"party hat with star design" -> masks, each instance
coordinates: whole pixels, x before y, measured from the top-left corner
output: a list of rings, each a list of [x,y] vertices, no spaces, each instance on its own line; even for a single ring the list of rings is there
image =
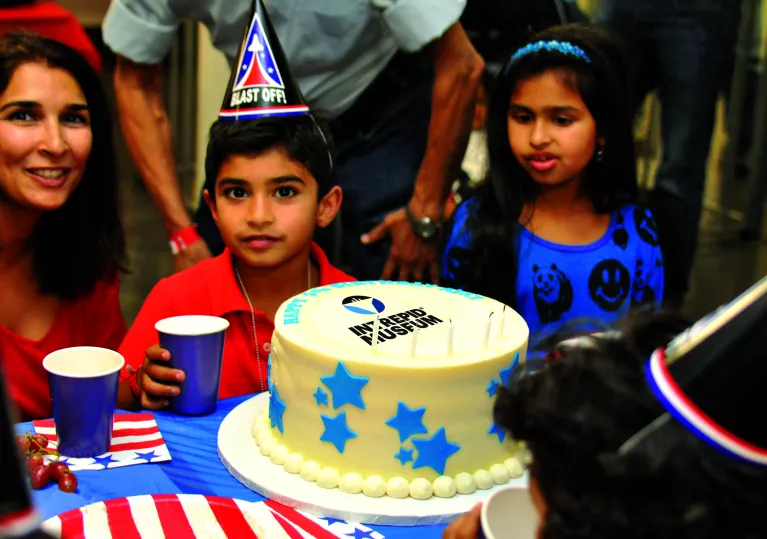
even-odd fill
[[[287,60],[261,0],[254,0],[248,24],[245,28],[236,62],[234,66],[219,115],[221,120],[250,120],[270,116],[299,116],[310,115],[309,108],[291,74]]]

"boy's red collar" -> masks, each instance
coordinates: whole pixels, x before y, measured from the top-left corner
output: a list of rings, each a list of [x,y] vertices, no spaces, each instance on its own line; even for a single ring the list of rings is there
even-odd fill
[[[249,312],[250,308],[242,293],[236,278],[234,270],[232,252],[226,247],[224,252],[213,260],[214,268],[211,286],[211,307],[214,316],[222,316],[230,312],[245,311]],[[319,287],[334,282],[334,274],[341,272],[332,266],[324,252],[316,243],[312,243],[310,255],[311,259],[317,264],[319,272]]]

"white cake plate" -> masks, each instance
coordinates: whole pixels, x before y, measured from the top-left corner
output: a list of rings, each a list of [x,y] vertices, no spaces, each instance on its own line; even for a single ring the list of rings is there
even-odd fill
[[[330,517],[352,522],[379,525],[408,526],[443,524],[468,511],[477,503],[487,498],[498,489],[512,486],[524,489],[528,487],[528,474],[487,490],[478,490],[469,495],[457,494],[450,498],[433,497],[426,500],[417,500],[412,498],[398,499],[389,497],[373,498],[360,494],[347,494],[338,489],[325,489],[312,482],[305,481],[297,475],[285,472],[282,466],[276,465],[260,453],[251,432],[253,420],[268,403],[268,393],[262,393],[239,405],[228,414],[220,426],[218,434],[218,453],[224,465],[230,473],[248,488],[268,498],[288,506],[322,517]]]

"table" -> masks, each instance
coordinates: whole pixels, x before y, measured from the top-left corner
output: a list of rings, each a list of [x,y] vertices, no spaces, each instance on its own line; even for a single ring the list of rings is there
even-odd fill
[[[217,454],[217,435],[220,424],[229,412],[252,396],[245,396],[221,400],[216,411],[212,415],[201,417],[191,417],[179,416],[169,412],[154,412],[157,424],[169,449],[172,458],[171,462],[130,466],[97,471],[78,471],[78,492],[69,494],[61,492],[54,483],[33,493],[33,499],[44,519],[89,504],[110,499],[145,494],[201,494],[235,498],[250,501],[263,501],[263,497],[242,485],[225,469]],[[413,527],[370,526],[388,539],[421,538],[425,539],[441,537],[444,525]],[[16,425],[17,434],[33,430],[32,422]]]

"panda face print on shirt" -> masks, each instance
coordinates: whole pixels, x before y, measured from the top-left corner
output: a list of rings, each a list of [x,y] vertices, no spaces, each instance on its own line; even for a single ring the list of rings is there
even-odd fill
[[[629,240],[629,236],[627,230],[626,230],[623,216],[621,212],[616,212],[616,225],[613,231],[612,237],[612,241],[619,247],[623,250],[625,250],[628,244]]]
[[[636,263],[636,267],[634,276],[633,291],[631,302],[632,306],[636,306],[655,303],[656,299],[655,292],[649,284],[648,279],[650,269],[649,265],[640,259]]]
[[[617,312],[621,307],[629,294],[631,285],[631,276],[626,267],[619,261],[615,259],[605,259],[596,264],[589,277],[588,284],[591,297],[597,306],[608,312]]]
[[[543,268],[533,264],[533,288],[534,300],[541,324],[559,321],[562,315],[570,310],[573,300],[573,291],[572,284],[562,270],[561,271],[554,263]]]
[[[658,246],[657,226],[651,213],[648,209],[637,206],[634,209],[634,220],[637,231],[640,238],[651,246]]]

